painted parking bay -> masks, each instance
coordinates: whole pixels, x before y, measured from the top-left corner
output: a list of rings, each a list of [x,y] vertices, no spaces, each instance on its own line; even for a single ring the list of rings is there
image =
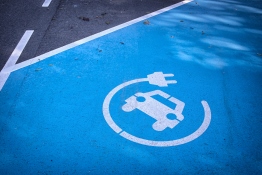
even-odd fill
[[[257,22],[261,13],[261,4],[242,1],[219,2],[205,1],[193,1],[187,4],[103,36],[13,72],[0,93],[1,109],[1,159],[0,170],[5,174],[79,174],[83,173],[96,174],[197,174],[261,174],[261,110],[261,77],[262,71],[261,62],[261,24]],[[180,142],[190,137],[186,142]]]

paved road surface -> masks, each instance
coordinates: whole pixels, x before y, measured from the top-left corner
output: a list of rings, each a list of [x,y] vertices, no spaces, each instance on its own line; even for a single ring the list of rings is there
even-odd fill
[[[184,1],[120,25],[135,16],[126,17],[125,12],[114,14],[114,10],[108,11],[109,5],[104,6],[106,10],[101,9],[98,14],[89,12],[78,13],[76,9],[92,3],[81,1],[69,5],[69,1],[53,2],[55,9],[46,22],[46,29],[40,29],[38,34],[43,33],[41,43],[32,37],[22,54],[33,53],[36,57],[5,68],[0,75],[7,80],[0,92],[0,174],[209,174],[262,174],[262,151],[261,147],[262,135],[262,90],[262,61],[261,57],[262,29],[261,17],[262,5],[260,1],[232,0],[228,1],[200,0],[196,1]],[[101,26],[100,30],[109,29],[98,34],[91,26],[86,29],[87,35],[96,34],[86,38],[85,32],[76,28],[83,29],[93,22]],[[120,9],[127,1],[111,1]],[[137,2],[128,10],[134,13],[140,8]],[[110,29],[110,25],[117,25],[113,15],[119,16],[119,25]],[[34,51],[26,51],[33,40],[35,40]],[[18,41],[23,32],[15,35]],[[49,38],[53,39],[49,48]],[[146,14],[148,6],[146,10],[139,15]],[[35,30],[32,36],[37,35]]]

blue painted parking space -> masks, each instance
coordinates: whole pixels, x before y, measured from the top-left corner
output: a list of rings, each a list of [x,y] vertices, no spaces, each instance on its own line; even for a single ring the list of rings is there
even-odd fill
[[[258,22],[262,16],[261,3],[257,1],[199,1],[191,2],[97,38],[12,72],[0,93],[1,119],[0,171],[4,174],[262,174],[261,152],[262,104],[261,80],[262,72],[262,50],[260,44],[262,40],[262,24]]]

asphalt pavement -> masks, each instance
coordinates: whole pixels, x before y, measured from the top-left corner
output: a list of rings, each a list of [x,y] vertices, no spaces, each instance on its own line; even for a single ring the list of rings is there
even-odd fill
[[[0,70],[3,68],[16,46],[26,30],[34,30],[34,32],[19,58],[17,63],[22,62],[29,59],[60,47],[75,41],[99,32],[136,18],[176,3],[182,1],[180,0],[115,0],[52,0],[48,7],[42,7],[44,0],[28,0],[24,1],[6,0],[0,0],[0,53]]]

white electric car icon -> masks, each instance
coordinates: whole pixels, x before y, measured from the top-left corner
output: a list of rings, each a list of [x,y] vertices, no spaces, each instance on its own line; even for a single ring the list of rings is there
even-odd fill
[[[125,103],[122,107],[123,111],[128,112],[130,112],[134,110],[134,109],[138,109],[156,120],[156,121],[152,126],[154,130],[158,131],[162,131],[166,129],[168,127],[172,129],[184,119],[184,117],[182,114],[183,108],[184,110],[185,103],[171,96],[160,90],[156,90],[154,91],[143,93],[139,92],[125,100],[126,104]],[[172,109],[169,107],[153,98],[154,95],[159,95],[164,98],[167,99],[176,105],[175,109]]]

